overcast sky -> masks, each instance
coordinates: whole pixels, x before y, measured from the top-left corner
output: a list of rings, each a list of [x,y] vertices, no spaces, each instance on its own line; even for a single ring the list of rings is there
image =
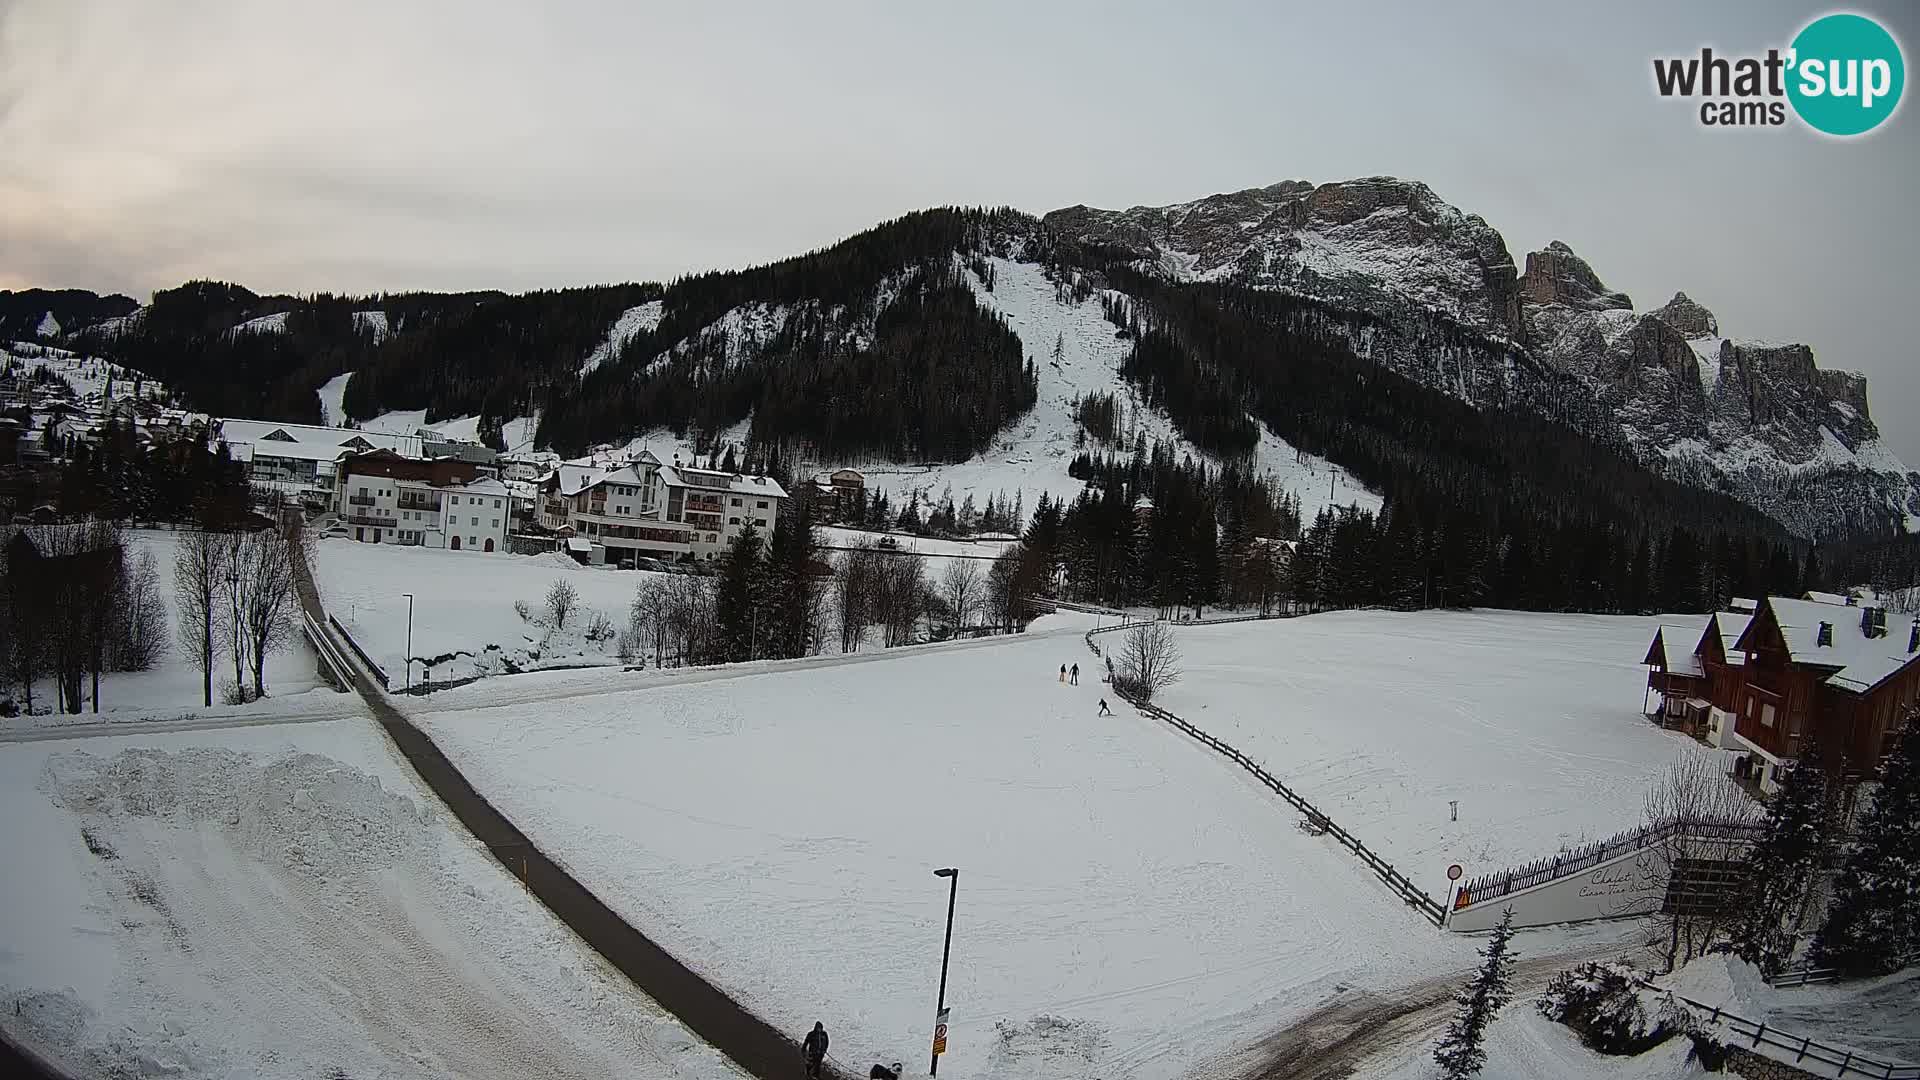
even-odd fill
[[[901,212],[942,204],[1008,204],[1037,213],[1064,205],[1161,204],[1293,178],[1322,182],[1383,173],[1417,178],[1502,230],[1515,257],[1563,238],[1644,310],[1683,290],[1715,311],[1732,336],[1807,341],[1822,365],[1866,371],[1875,418],[1909,465],[1920,465],[1920,373],[1914,363],[1920,117],[1912,103],[1866,140],[1827,141],[1800,128],[1710,131],[1689,107],[1652,93],[1651,57],[1783,45],[1821,6],[1773,3],[1603,5],[1100,3],[648,3],[629,0],[0,0],[0,287],[81,287],[139,296],[198,276],[234,280],[262,292],[536,287],[665,278],[687,270],[744,265],[818,247]],[[1902,3],[1858,3],[1900,36],[1913,64],[1920,10]]]

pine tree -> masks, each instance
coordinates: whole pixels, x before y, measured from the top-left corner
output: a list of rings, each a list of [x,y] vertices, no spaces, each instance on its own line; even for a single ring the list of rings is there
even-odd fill
[[[1735,953],[1770,975],[1786,967],[1832,842],[1832,786],[1820,758],[1817,741],[1809,740],[1778,793],[1768,802],[1767,832],[1745,859],[1747,907],[1733,936]]]
[[[1435,1049],[1434,1057],[1448,1080],[1457,1080],[1477,1074],[1485,1063],[1484,1041],[1486,1030],[1500,1010],[1511,998],[1508,971],[1513,959],[1508,949],[1512,933],[1512,910],[1507,909],[1486,947],[1479,951],[1485,960],[1476,976],[1455,995],[1457,1011]]]
[[[728,555],[718,588],[715,616],[722,662],[735,662],[753,658],[759,632],[755,585],[761,580],[761,539],[756,528],[749,524],[737,537]]]
[[[1816,966],[1831,966],[1850,976],[1885,974],[1911,962],[1920,946],[1920,722],[1911,711],[1895,740],[1873,802],[1864,814],[1835,887],[1825,923],[1812,944],[1809,957]]]

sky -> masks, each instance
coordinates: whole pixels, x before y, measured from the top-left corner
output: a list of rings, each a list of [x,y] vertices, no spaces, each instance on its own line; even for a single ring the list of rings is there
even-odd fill
[[[587,0],[0,0],[0,288],[75,287],[145,296],[193,277],[233,280],[262,293],[542,287],[668,278],[689,270],[735,267],[821,247],[887,218],[934,205],[1010,205],[1036,213],[1067,205],[1159,205],[1291,179],[1325,182],[1384,173],[1417,179],[1502,231],[1515,257],[1563,239],[1644,310],[1683,290],[1718,314],[1724,334],[1811,344],[1821,366],[1866,372],[1874,415],[1896,453],[1920,466],[1920,370],[1914,363],[1914,256],[1920,240],[1920,107],[1910,103],[1867,138],[1831,141],[1798,126],[1718,131],[1701,126],[1694,107],[1653,93],[1651,58],[1782,46],[1825,6],[1798,4],[1163,4],[971,0],[964,4]],[[1851,5],[1893,29],[1914,61],[1920,6],[1894,2]]]

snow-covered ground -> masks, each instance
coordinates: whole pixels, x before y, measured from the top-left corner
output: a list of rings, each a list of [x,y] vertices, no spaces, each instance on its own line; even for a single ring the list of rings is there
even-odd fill
[[[578,374],[583,378],[616,355],[638,334],[651,332],[658,327],[664,312],[663,301],[655,300],[628,309],[620,315],[605,337],[583,361]]]
[[[1639,665],[1659,618],[1476,612],[1349,612],[1178,630],[1184,677],[1159,700],[1163,706],[1246,752],[1438,897],[1446,897],[1445,869],[1456,861],[1472,877],[1639,825],[1647,787],[1679,754],[1700,751],[1691,739],[1653,727],[1640,712],[1646,673]]]
[[[424,725],[479,789],[622,914],[778,1026],[798,1034],[818,1018],[833,1031],[836,1059],[863,1073],[872,1061],[915,1060],[930,1036],[947,895],[933,868],[960,867],[951,985],[952,1039],[944,1073],[981,1078],[1176,1077],[1351,986],[1389,988],[1466,965],[1473,943],[1440,933],[1414,916],[1337,847],[1298,831],[1294,814],[1215,755],[1120,706],[1117,717],[1096,716],[1101,684],[1060,685],[1058,666],[1091,660],[1080,637],[1091,618],[1049,616],[1021,638],[929,647],[884,659],[703,672],[646,689],[539,700],[518,694],[538,681],[564,696],[568,688],[541,676],[450,691],[414,705]]]
[[[319,674],[316,658],[304,638],[296,635],[285,650],[268,656],[265,675],[269,698],[247,706],[204,708],[203,676],[178,645],[179,629],[172,594],[173,568],[179,534],[165,530],[130,530],[129,564],[143,551],[153,552],[160,576],[162,598],[167,605],[165,624],[169,645],[150,670],[139,672],[112,672],[101,675],[100,715],[88,712],[77,715],[39,715],[0,719],[0,733],[73,724],[119,723],[202,715],[271,716],[286,713],[337,713],[338,707]],[[221,702],[221,686],[235,680],[230,658],[224,656],[214,665],[215,702]],[[55,700],[52,679],[42,678],[35,687],[35,708],[41,708]]]
[[[0,748],[0,863],[0,1028],[80,1076],[283,1077],[454,1076],[499,1078],[633,1076],[717,1080],[741,1075],[586,948],[469,839],[393,755],[372,721],[363,717],[293,726],[39,743]]]
[[[404,682],[409,592],[413,594],[413,656],[431,664],[415,663],[413,680],[447,681],[517,669],[619,664],[614,640],[588,641],[584,636],[595,613],[604,614],[616,628],[624,628],[638,586],[650,573],[581,566],[563,554],[520,556],[359,543],[339,537],[318,542],[316,578],[327,612],[347,627],[357,641],[389,674],[396,688]],[[547,592],[559,579],[573,584],[581,606],[557,632],[521,619],[513,603],[524,600],[534,618],[543,618]]]
[[[286,325],[290,312],[278,312],[237,323],[226,332],[231,336],[245,333],[284,333],[288,330]]]
[[[1632,1057],[1608,1057],[1585,1048],[1571,1029],[1540,1016],[1531,998],[1521,997],[1509,1004],[1489,1027],[1486,1040],[1487,1061],[1477,1080],[1677,1080],[1707,1076],[1700,1066],[1688,1061],[1690,1045],[1685,1037],[1677,1037],[1647,1053]],[[1374,1080],[1438,1080],[1443,1075],[1431,1056],[1445,1016],[1426,1037],[1410,1040],[1365,1062],[1358,1075]]]

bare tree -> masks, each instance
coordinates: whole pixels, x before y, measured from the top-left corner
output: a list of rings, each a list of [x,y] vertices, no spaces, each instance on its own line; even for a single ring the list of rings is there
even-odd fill
[[[870,546],[861,545],[847,552],[842,556],[836,569],[835,596],[835,612],[839,623],[840,649],[843,654],[857,651],[864,641],[867,627],[871,621],[880,557]]]
[[[265,695],[264,664],[267,656],[288,646],[293,638],[298,600],[294,588],[294,553],[292,541],[280,531],[271,529],[245,534],[230,572],[240,583],[235,593],[239,605],[232,614],[252,678],[254,698]]]
[[[1041,582],[1040,569],[1022,544],[1008,546],[994,561],[988,573],[983,599],[989,615],[997,621],[1005,633],[1014,633],[1032,614],[1027,597]]]
[[[99,675],[108,662],[108,643],[123,567],[120,529],[110,522],[92,519],[32,527],[25,532],[34,554],[28,567],[14,566],[11,573],[30,577],[37,596],[27,617],[56,678],[62,710],[78,714],[87,699],[86,675],[91,671],[93,708],[98,711]]]
[[[220,636],[223,631],[221,596],[226,570],[227,539],[222,534],[200,530],[182,532],[175,563],[175,602],[183,652],[202,670],[204,705],[213,705],[213,666],[219,655]]]
[[[112,665],[115,670],[134,671],[147,670],[166,650],[168,642],[165,599],[162,595],[157,559],[150,548],[142,548],[124,577],[122,591],[117,603],[117,623]]]
[[[1179,651],[1171,627],[1163,621],[1156,620],[1138,625],[1127,631],[1121,646],[1119,663],[1115,681],[1117,691],[1149,702],[1157,693],[1174,684],[1181,676]]]
[[[226,691],[228,704],[240,704],[249,700],[245,668],[246,659],[249,651],[246,641],[245,613],[252,585],[247,568],[249,533],[237,530],[222,535],[223,547],[219,600],[227,654],[231,659],[234,671],[234,682]]]
[[[556,629],[563,629],[567,619],[577,606],[579,601],[578,594],[572,584],[564,579],[556,579],[546,597],[546,612],[552,627]]]
[[[925,577],[923,558],[916,554],[902,554],[885,558],[881,564],[875,597],[875,611],[884,628],[886,647],[892,648],[913,643],[917,637],[920,622],[927,610],[930,592]]]
[[[1645,893],[1625,898],[1626,903],[1653,907],[1648,945],[1661,955],[1667,972],[1704,954],[1729,937],[1738,923],[1742,905],[1737,877],[1749,837],[1728,837],[1729,828],[1760,820],[1757,805],[1722,769],[1718,758],[1700,753],[1684,753],[1646,794],[1645,811],[1650,844],[1642,854]]]
[[[943,598],[948,607],[956,628],[963,629],[967,624],[970,615],[979,602],[982,573],[976,560],[964,558],[957,558],[950,561],[942,577]]]

